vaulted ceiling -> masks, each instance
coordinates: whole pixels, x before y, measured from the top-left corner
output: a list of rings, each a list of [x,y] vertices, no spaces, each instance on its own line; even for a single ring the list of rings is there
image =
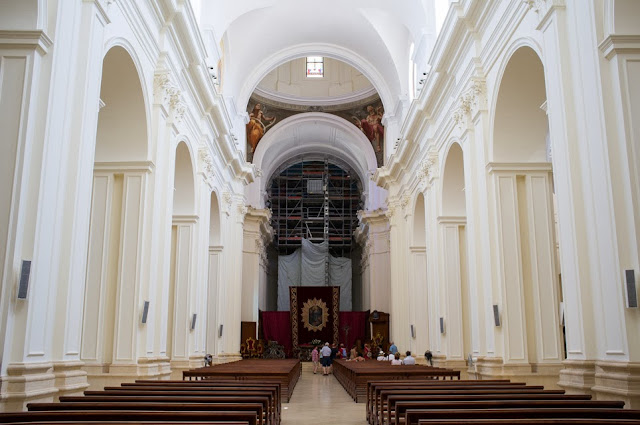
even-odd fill
[[[372,83],[380,95],[387,111],[394,110],[399,100],[408,97],[411,44],[422,44],[425,38],[434,37],[435,19],[433,9],[434,0],[325,0],[321,1],[301,0],[257,0],[245,1],[201,0],[201,20],[205,27],[214,29],[216,41],[223,49],[224,75],[223,93],[226,97],[234,99],[238,110],[244,109],[252,92],[265,75],[279,65],[294,58],[310,55],[318,55],[340,59],[361,71]]]

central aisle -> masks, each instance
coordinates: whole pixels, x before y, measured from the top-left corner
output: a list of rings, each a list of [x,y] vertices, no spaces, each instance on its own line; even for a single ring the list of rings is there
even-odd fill
[[[327,425],[366,425],[366,403],[356,404],[333,375],[323,376],[321,371],[315,375],[311,372],[313,368],[311,362],[304,362],[301,376],[296,386],[289,403],[283,403],[282,418],[282,425],[299,425],[312,422]]]

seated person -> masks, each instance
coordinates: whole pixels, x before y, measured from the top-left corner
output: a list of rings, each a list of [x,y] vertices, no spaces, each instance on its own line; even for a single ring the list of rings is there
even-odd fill
[[[406,353],[406,357],[404,358],[403,363],[406,365],[414,365],[416,364],[416,360],[411,355],[411,351],[407,351]]]
[[[379,361],[388,361],[389,359],[389,357],[384,355],[386,354],[382,351],[380,351],[378,356],[377,359]]]
[[[391,360],[391,365],[403,365],[403,361],[399,359],[399,355],[398,358],[393,358],[395,359]],[[390,357],[393,355],[388,356]]]
[[[356,356],[353,360],[358,362],[363,361],[365,361],[365,358],[361,355],[363,354],[358,352],[357,351]]]
[[[389,361],[392,361],[396,359],[396,355],[392,354],[394,353],[389,353],[388,357]],[[398,358],[399,360],[399,355],[397,356]]]

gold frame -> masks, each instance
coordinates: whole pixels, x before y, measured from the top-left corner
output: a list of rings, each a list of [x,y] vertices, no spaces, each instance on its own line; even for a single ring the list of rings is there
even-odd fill
[[[329,315],[328,308],[325,302],[316,298],[308,299],[305,303],[304,301],[301,311],[302,321],[303,325],[307,330],[315,332],[316,331],[321,331],[327,324]],[[312,325],[309,321],[309,312],[312,307],[319,307],[323,310],[321,324],[316,326]]]

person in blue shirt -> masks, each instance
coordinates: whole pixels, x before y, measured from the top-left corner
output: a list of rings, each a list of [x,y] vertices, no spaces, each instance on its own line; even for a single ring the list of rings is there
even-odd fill
[[[395,356],[396,356],[397,352],[398,352],[398,348],[397,347],[393,341],[391,341],[391,344],[389,348],[389,352]]]

